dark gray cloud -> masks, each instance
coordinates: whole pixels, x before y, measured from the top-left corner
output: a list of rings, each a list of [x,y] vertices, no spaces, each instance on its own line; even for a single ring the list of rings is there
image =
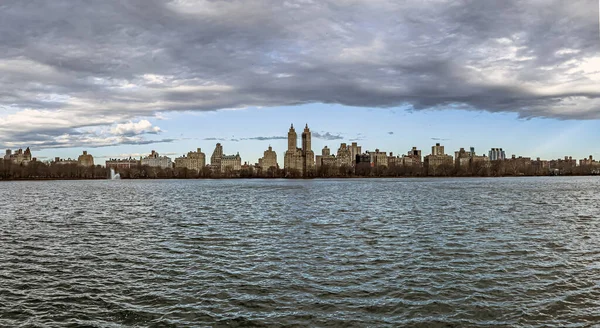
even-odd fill
[[[392,131],[388,132],[389,135],[393,135],[394,133],[395,132],[390,132]]]
[[[171,111],[207,111],[228,108],[325,103],[374,107],[400,107],[412,110],[447,108],[496,112],[516,112],[522,117],[551,117],[561,119],[600,119],[600,52],[598,34],[598,4],[596,0],[544,1],[478,1],[468,0],[436,1],[354,0],[351,7],[343,0],[233,1],[201,1],[197,2],[148,0],[75,2],[68,0],[4,0],[0,7],[0,142],[11,142],[17,133],[44,131],[27,142],[43,142],[66,133],[72,135],[87,127],[106,127]]]

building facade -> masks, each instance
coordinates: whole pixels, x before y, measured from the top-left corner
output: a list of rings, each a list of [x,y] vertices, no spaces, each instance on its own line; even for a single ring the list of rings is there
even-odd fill
[[[110,159],[105,162],[105,166],[110,169],[111,168],[116,170],[121,169],[129,169],[137,167],[141,164],[139,160],[134,159],[130,157],[131,158],[125,159]]]
[[[506,159],[505,152],[502,148],[491,148],[491,149],[488,154],[491,161],[501,160],[505,160]]]
[[[197,148],[196,152],[192,151],[188,152],[187,155],[182,156],[175,159],[175,168],[186,168],[189,170],[194,170],[199,172],[203,169],[206,164],[206,158],[205,154],[201,150],[201,148]]]
[[[263,157],[259,159],[259,165],[261,169],[265,171],[269,169],[270,168],[275,168],[277,169],[279,167],[277,161],[277,155],[275,151],[274,152],[271,146],[269,146],[267,150],[263,152]]]
[[[303,176],[307,175],[309,171],[313,171],[315,168],[315,155],[311,148],[311,133],[307,125],[306,126],[302,134],[302,148],[297,148],[297,134],[292,124],[288,132],[288,147],[284,157],[284,168],[287,170],[298,170]]]
[[[356,158],[355,158],[357,154],[353,154],[353,146],[349,146],[348,147],[346,143],[341,143],[340,146],[337,151],[336,158],[336,165],[340,167],[344,166],[351,167],[355,164],[356,160]],[[356,147],[354,148],[360,149],[360,147]],[[356,146],[356,143],[353,143],[354,146]]]
[[[425,156],[424,163],[424,167],[428,175],[441,175],[450,173],[445,171],[450,168],[454,168],[453,157],[445,154],[444,150],[444,146],[440,145],[440,143],[436,143],[436,145],[432,147],[432,151],[431,155]]]
[[[92,155],[88,154],[88,152],[87,151],[83,151],[82,155],[79,156],[77,161],[79,166],[90,167],[94,166],[94,159]]]
[[[221,160],[221,172],[234,171],[240,171],[241,169],[241,158],[238,152],[236,155],[222,155]]]
[[[17,150],[14,154],[10,149],[6,150],[6,152],[4,158],[6,160],[12,161],[12,163],[19,165],[26,165],[33,160],[31,152],[28,146],[24,152],[22,149]]]
[[[317,155],[315,163],[317,171],[321,166],[336,167],[337,165],[336,156],[332,155],[331,156],[330,149],[326,145],[322,150],[321,155]]]
[[[142,159],[141,160],[141,166],[158,167],[164,169],[173,167],[173,164],[171,158],[164,156],[159,156],[158,152],[154,150],[152,150],[150,155]]]
[[[375,152],[366,152],[370,155],[372,167],[387,167],[388,165],[388,157],[386,152],[382,152],[378,149],[376,149]]]
[[[211,161],[210,165],[213,170],[221,170],[221,162],[223,154],[223,148],[221,144],[217,143],[211,157]]]

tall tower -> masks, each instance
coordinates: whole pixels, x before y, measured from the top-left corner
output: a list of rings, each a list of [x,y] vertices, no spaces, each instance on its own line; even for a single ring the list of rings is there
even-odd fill
[[[307,123],[302,134],[302,146],[303,154],[306,154],[307,151],[311,151],[311,133],[307,125]]]
[[[211,157],[211,164],[213,167],[217,167],[220,168],[223,154],[223,148],[221,144],[219,143],[217,143],[214,151]]]
[[[292,124],[289,130],[288,135],[288,151],[295,151],[297,147],[297,134]]]

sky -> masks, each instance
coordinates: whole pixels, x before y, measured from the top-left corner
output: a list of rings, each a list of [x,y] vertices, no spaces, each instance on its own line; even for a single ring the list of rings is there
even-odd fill
[[[405,154],[414,145],[427,154],[437,141],[445,146],[447,153],[473,146],[478,154],[500,146],[510,155],[546,158],[600,156],[600,20],[598,0],[513,0],[493,1],[471,0],[305,0],[267,1],[105,0],[101,1],[41,0],[4,0],[0,2],[0,149],[30,148],[38,159],[75,158],[85,149],[101,164],[108,158],[146,155],[152,150],[174,158],[201,147],[209,159],[216,142],[222,143],[226,154],[240,153],[243,160],[254,164],[270,144],[278,154],[278,160],[282,165],[288,127],[293,123],[299,135],[307,123],[313,133],[313,149],[317,155],[326,144],[335,153],[341,143],[357,142],[365,149]]]

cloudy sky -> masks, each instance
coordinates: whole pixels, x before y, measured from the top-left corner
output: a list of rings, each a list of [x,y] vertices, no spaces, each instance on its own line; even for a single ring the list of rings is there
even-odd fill
[[[549,158],[567,155],[600,157],[600,37],[598,0],[450,0],[313,0],[266,1],[106,0],[101,1],[41,0],[1,0],[0,5],[0,148],[31,147],[37,157],[75,157],[85,148],[101,162],[107,157],[144,154],[153,149],[173,157],[200,147],[210,156],[216,142],[222,142],[226,153],[240,152],[244,160],[255,162],[270,143],[278,152],[281,164],[286,144],[284,137],[291,122],[300,128],[307,122],[314,132],[313,148],[318,154],[324,145],[336,150],[341,142],[358,141],[364,148],[405,153],[414,145],[428,152],[432,143],[441,142],[450,151],[474,145],[479,153],[501,146],[510,154]]]

